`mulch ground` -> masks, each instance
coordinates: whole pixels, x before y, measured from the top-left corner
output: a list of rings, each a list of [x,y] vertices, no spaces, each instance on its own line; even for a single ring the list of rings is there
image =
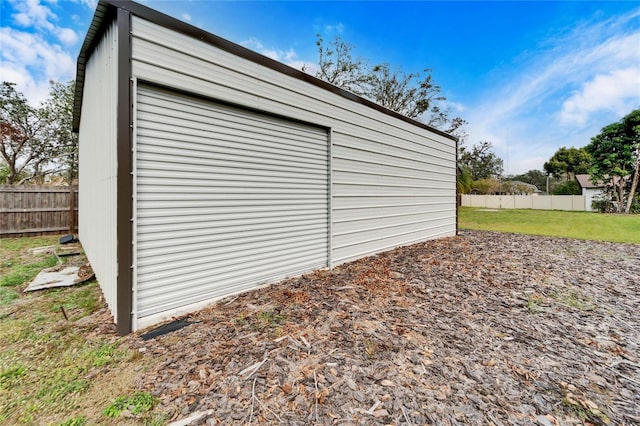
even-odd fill
[[[326,271],[316,272],[225,300],[186,318],[194,323],[177,331],[145,341],[132,334],[127,342],[155,364],[138,385],[160,399],[159,407],[171,420],[194,425],[227,424],[276,424],[507,425],[640,424],[640,246],[476,231],[462,231],[460,236],[403,247]]]

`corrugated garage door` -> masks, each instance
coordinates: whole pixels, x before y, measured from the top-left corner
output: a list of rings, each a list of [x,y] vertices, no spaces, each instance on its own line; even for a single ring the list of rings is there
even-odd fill
[[[180,308],[328,265],[328,135],[327,130],[146,86],[139,86],[136,115],[135,214],[135,306],[137,322],[147,317],[170,312]]]

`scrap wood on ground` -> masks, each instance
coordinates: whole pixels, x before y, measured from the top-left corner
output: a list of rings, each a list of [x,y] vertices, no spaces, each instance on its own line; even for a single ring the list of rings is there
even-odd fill
[[[189,419],[190,424],[416,424],[628,425],[640,423],[640,246],[479,231],[463,231],[460,236],[411,245],[343,265],[331,271],[320,271],[234,297],[187,317],[193,324],[145,341],[135,334],[126,338],[131,347],[153,360],[154,367],[138,380],[138,387],[160,399],[159,409],[174,421]]]
[[[46,246],[29,249],[30,254],[54,254],[58,260],[58,265],[41,270],[25,288],[23,292],[28,292],[42,290],[51,288],[68,287],[86,282],[95,276],[91,267],[84,257],[79,257],[82,253],[82,249],[79,243],[74,239],[70,239],[71,235],[61,238],[61,244],[67,244],[67,247]],[[68,259],[66,262],[62,263],[62,258]],[[76,244],[68,245],[75,242]]]

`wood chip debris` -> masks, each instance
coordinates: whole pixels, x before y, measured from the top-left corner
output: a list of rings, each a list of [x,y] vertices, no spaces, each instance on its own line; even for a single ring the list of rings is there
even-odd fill
[[[145,348],[142,356],[149,357],[155,367],[138,382],[139,388],[150,392],[160,400],[159,408],[173,421],[190,418],[190,425],[292,424],[415,425],[429,424],[448,425],[473,424],[516,425],[635,425],[640,417],[640,246],[478,231],[462,231],[460,236],[403,247],[326,271],[315,272],[226,300],[190,316],[197,323],[144,343],[136,334],[127,338],[132,348]]]

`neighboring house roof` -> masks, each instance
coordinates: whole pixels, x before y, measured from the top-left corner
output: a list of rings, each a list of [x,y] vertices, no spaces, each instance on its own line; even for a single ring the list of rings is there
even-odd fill
[[[606,185],[601,181],[599,181],[595,183],[592,182],[589,174],[579,174],[575,175],[576,180],[582,189],[591,189],[602,188]]]
[[[606,187],[608,184],[612,184],[610,179],[607,182],[599,181],[595,183],[592,182],[590,175],[586,174],[579,174],[575,176],[575,177],[581,188],[586,189],[597,189]],[[620,181],[620,176],[614,176],[613,181],[616,186]],[[629,175],[622,178],[624,184],[630,179]]]

